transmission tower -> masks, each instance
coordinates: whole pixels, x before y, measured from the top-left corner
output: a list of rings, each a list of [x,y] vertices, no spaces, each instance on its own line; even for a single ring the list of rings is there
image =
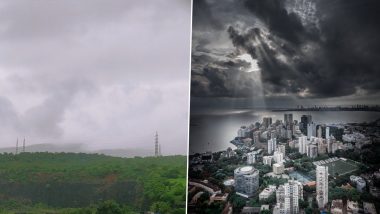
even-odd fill
[[[155,139],[155,157],[158,157],[159,155],[159,151],[160,153],[159,149],[158,136],[158,134],[156,130]]]

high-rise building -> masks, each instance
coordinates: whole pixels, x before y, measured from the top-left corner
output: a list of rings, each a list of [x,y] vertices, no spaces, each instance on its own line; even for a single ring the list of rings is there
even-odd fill
[[[276,138],[271,138],[273,139],[269,139],[268,142],[268,154],[272,154],[274,150],[275,150],[277,145]]]
[[[317,136],[318,138],[322,138],[322,126],[320,125],[319,124],[317,132]]]
[[[300,125],[300,129],[302,133],[306,135],[307,133],[307,124],[311,123],[312,121],[312,116],[310,115],[302,115],[301,118]]]
[[[272,118],[270,117],[264,117],[263,120],[263,125],[266,129],[267,128],[272,124]]]
[[[325,135],[325,139],[329,139],[330,137],[330,128],[328,127],[326,127]]]
[[[294,180],[290,180],[289,182],[284,184],[285,185],[280,185],[276,192],[276,201],[277,203],[273,211],[273,213],[282,214],[298,214],[299,212],[299,200],[303,200],[303,187],[302,183],[299,182]]]
[[[306,153],[306,147],[308,143],[307,138],[306,136],[302,136],[298,138],[298,143],[299,153],[304,154]]]
[[[286,149],[285,145],[277,145],[277,151],[281,152],[285,158],[286,153]]]
[[[293,133],[293,131],[294,133],[293,128],[288,127],[286,130],[285,138],[286,137],[288,139],[292,139]]]
[[[324,208],[328,201],[328,167],[326,166],[317,166],[316,169],[316,190],[317,196],[316,198],[319,208]]]
[[[244,197],[249,197],[255,194],[258,189],[259,185],[259,171],[254,168],[255,167],[249,166],[243,166],[245,167],[240,167],[234,170],[235,189],[238,194]]]
[[[331,149],[331,153],[335,153],[339,148],[339,144],[334,140],[336,139],[331,140],[332,143],[330,144],[332,144]]]
[[[253,134],[253,142],[254,144],[259,143],[260,143],[260,131],[255,131]]]
[[[263,164],[271,166],[272,162],[273,156],[264,156],[263,159]]]
[[[252,152],[251,153],[247,153],[247,164],[251,164],[255,163],[255,158],[256,154]]]
[[[308,144],[307,147],[307,156],[311,158],[316,158],[318,155],[318,148],[316,144]]]
[[[318,138],[317,144],[318,146],[318,154],[325,154],[327,150],[328,145],[327,144],[326,139]]]
[[[316,135],[316,125],[312,122],[308,124],[307,125],[307,137],[309,140],[312,136],[315,137]]]
[[[287,125],[294,123],[293,122],[293,114],[289,113],[291,114],[284,114],[284,124]]]
[[[273,158],[276,163],[283,163],[284,161],[284,156],[282,152],[276,151],[275,151],[273,155]]]
[[[245,126],[241,126],[239,130],[238,131],[237,136],[240,137],[249,137],[246,135],[250,134],[248,132],[248,128]]]

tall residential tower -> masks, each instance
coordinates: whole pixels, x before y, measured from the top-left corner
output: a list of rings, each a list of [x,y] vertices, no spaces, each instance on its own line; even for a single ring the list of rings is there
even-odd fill
[[[316,198],[318,205],[319,208],[324,208],[328,201],[328,167],[326,166],[317,166],[316,171],[316,188],[317,196]]]

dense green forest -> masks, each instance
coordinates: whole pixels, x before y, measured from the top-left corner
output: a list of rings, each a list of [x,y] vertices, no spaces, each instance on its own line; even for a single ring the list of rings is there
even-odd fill
[[[0,154],[0,213],[70,213],[74,214],[87,213],[94,213],[98,214],[107,213],[137,213],[151,211],[158,213],[185,213],[186,181],[186,156],[180,156],[120,158],[96,154],[74,153],[44,153]]]

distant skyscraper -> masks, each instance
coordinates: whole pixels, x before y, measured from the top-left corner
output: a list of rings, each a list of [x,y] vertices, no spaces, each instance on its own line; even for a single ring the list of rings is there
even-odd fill
[[[310,115],[303,115],[302,114],[301,119],[299,126],[300,131],[304,134],[307,135],[307,124],[311,123],[312,121],[312,116]]]
[[[291,114],[284,114],[284,122],[287,126],[288,125],[293,123],[293,115]]]
[[[259,187],[259,171],[254,168],[255,167],[249,166],[243,166],[245,167],[240,167],[234,170],[235,189],[237,193],[245,197],[249,197],[255,194]]]
[[[264,127],[268,128],[272,123],[272,118],[270,117],[264,117],[263,119],[263,123]]]
[[[326,166],[317,166],[316,171],[316,188],[317,196],[316,198],[319,208],[324,208],[328,201],[328,167]]]
[[[316,125],[312,122],[308,124],[307,125],[307,138],[310,139],[313,135],[315,138],[316,134]]]
[[[319,124],[317,132],[317,136],[318,138],[322,138],[322,126],[320,125]]]
[[[325,139],[329,139],[330,137],[330,128],[328,127],[326,127],[325,135]]]

